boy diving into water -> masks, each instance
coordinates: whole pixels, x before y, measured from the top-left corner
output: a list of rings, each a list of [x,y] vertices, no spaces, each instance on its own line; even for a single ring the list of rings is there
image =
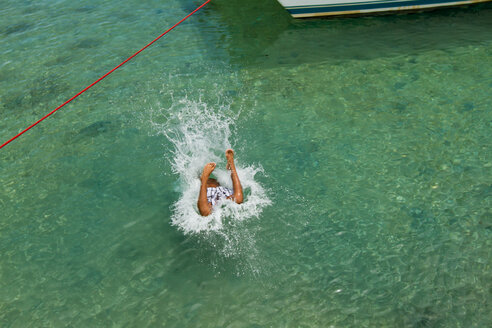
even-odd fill
[[[232,149],[228,149],[225,153],[227,161],[226,169],[231,170],[231,177],[233,184],[233,190],[226,187],[221,186],[216,179],[210,178],[210,175],[217,165],[213,162],[205,165],[201,177],[201,185],[198,200],[198,207],[199,211],[202,216],[207,216],[211,214],[213,206],[221,199],[230,199],[241,205],[243,201],[243,193],[241,184],[234,163],[234,152]]]

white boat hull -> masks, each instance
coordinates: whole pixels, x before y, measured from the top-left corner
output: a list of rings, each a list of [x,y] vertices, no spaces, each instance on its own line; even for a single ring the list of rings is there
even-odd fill
[[[490,1],[492,0],[463,0],[459,1],[447,0],[278,0],[291,15],[295,18],[337,15],[353,15],[370,13],[402,11],[417,10],[449,6],[455,6]]]

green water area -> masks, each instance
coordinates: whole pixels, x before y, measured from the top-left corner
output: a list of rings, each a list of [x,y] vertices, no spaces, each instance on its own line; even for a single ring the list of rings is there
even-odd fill
[[[0,327],[256,327],[492,327],[492,137],[492,4],[486,4],[408,14],[322,19],[293,20],[275,0],[228,1],[216,0],[93,88],[0,151]],[[201,1],[179,0],[3,1],[0,10],[0,138],[1,144],[83,89],[199,6]],[[209,160],[218,163],[214,176],[225,185],[230,184],[224,153],[229,146],[235,150],[236,164],[245,192],[244,204],[221,203],[208,218],[199,216],[196,207],[201,169]]]

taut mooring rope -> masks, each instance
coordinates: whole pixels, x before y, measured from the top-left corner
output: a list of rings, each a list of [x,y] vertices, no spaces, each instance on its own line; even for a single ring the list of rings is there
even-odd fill
[[[66,105],[83,93],[102,80],[114,71],[120,67],[151,45],[172,30],[211,1],[212,0],[208,0],[205,2],[177,23],[156,38],[117,66],[102,76],[94,82],[88,86],[68,100],[59,106],[25,129],[1,145],[0,148],[1,149],[14,140],[50,116],[58,110]]]

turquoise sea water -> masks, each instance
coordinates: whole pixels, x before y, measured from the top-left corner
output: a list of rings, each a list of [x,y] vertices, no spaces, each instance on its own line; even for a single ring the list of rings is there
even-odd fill
[[[0,152],[0,327],[492,327],[492,174],[491,133],[492,55],[492,8],[490,4],[415,14],[337,19],[292,20],[275,1],[215,1],[115,73]],[[149,1],[3,1],[0,10],[0,139],[2,143],[98,78],[201,4],[187,0]],[[233,146],[247,197],[243,206],[227,204],[205,220],[196,214],[197,176],[206,161],[218,161],[217,177],[227,183],[223,150]]]

